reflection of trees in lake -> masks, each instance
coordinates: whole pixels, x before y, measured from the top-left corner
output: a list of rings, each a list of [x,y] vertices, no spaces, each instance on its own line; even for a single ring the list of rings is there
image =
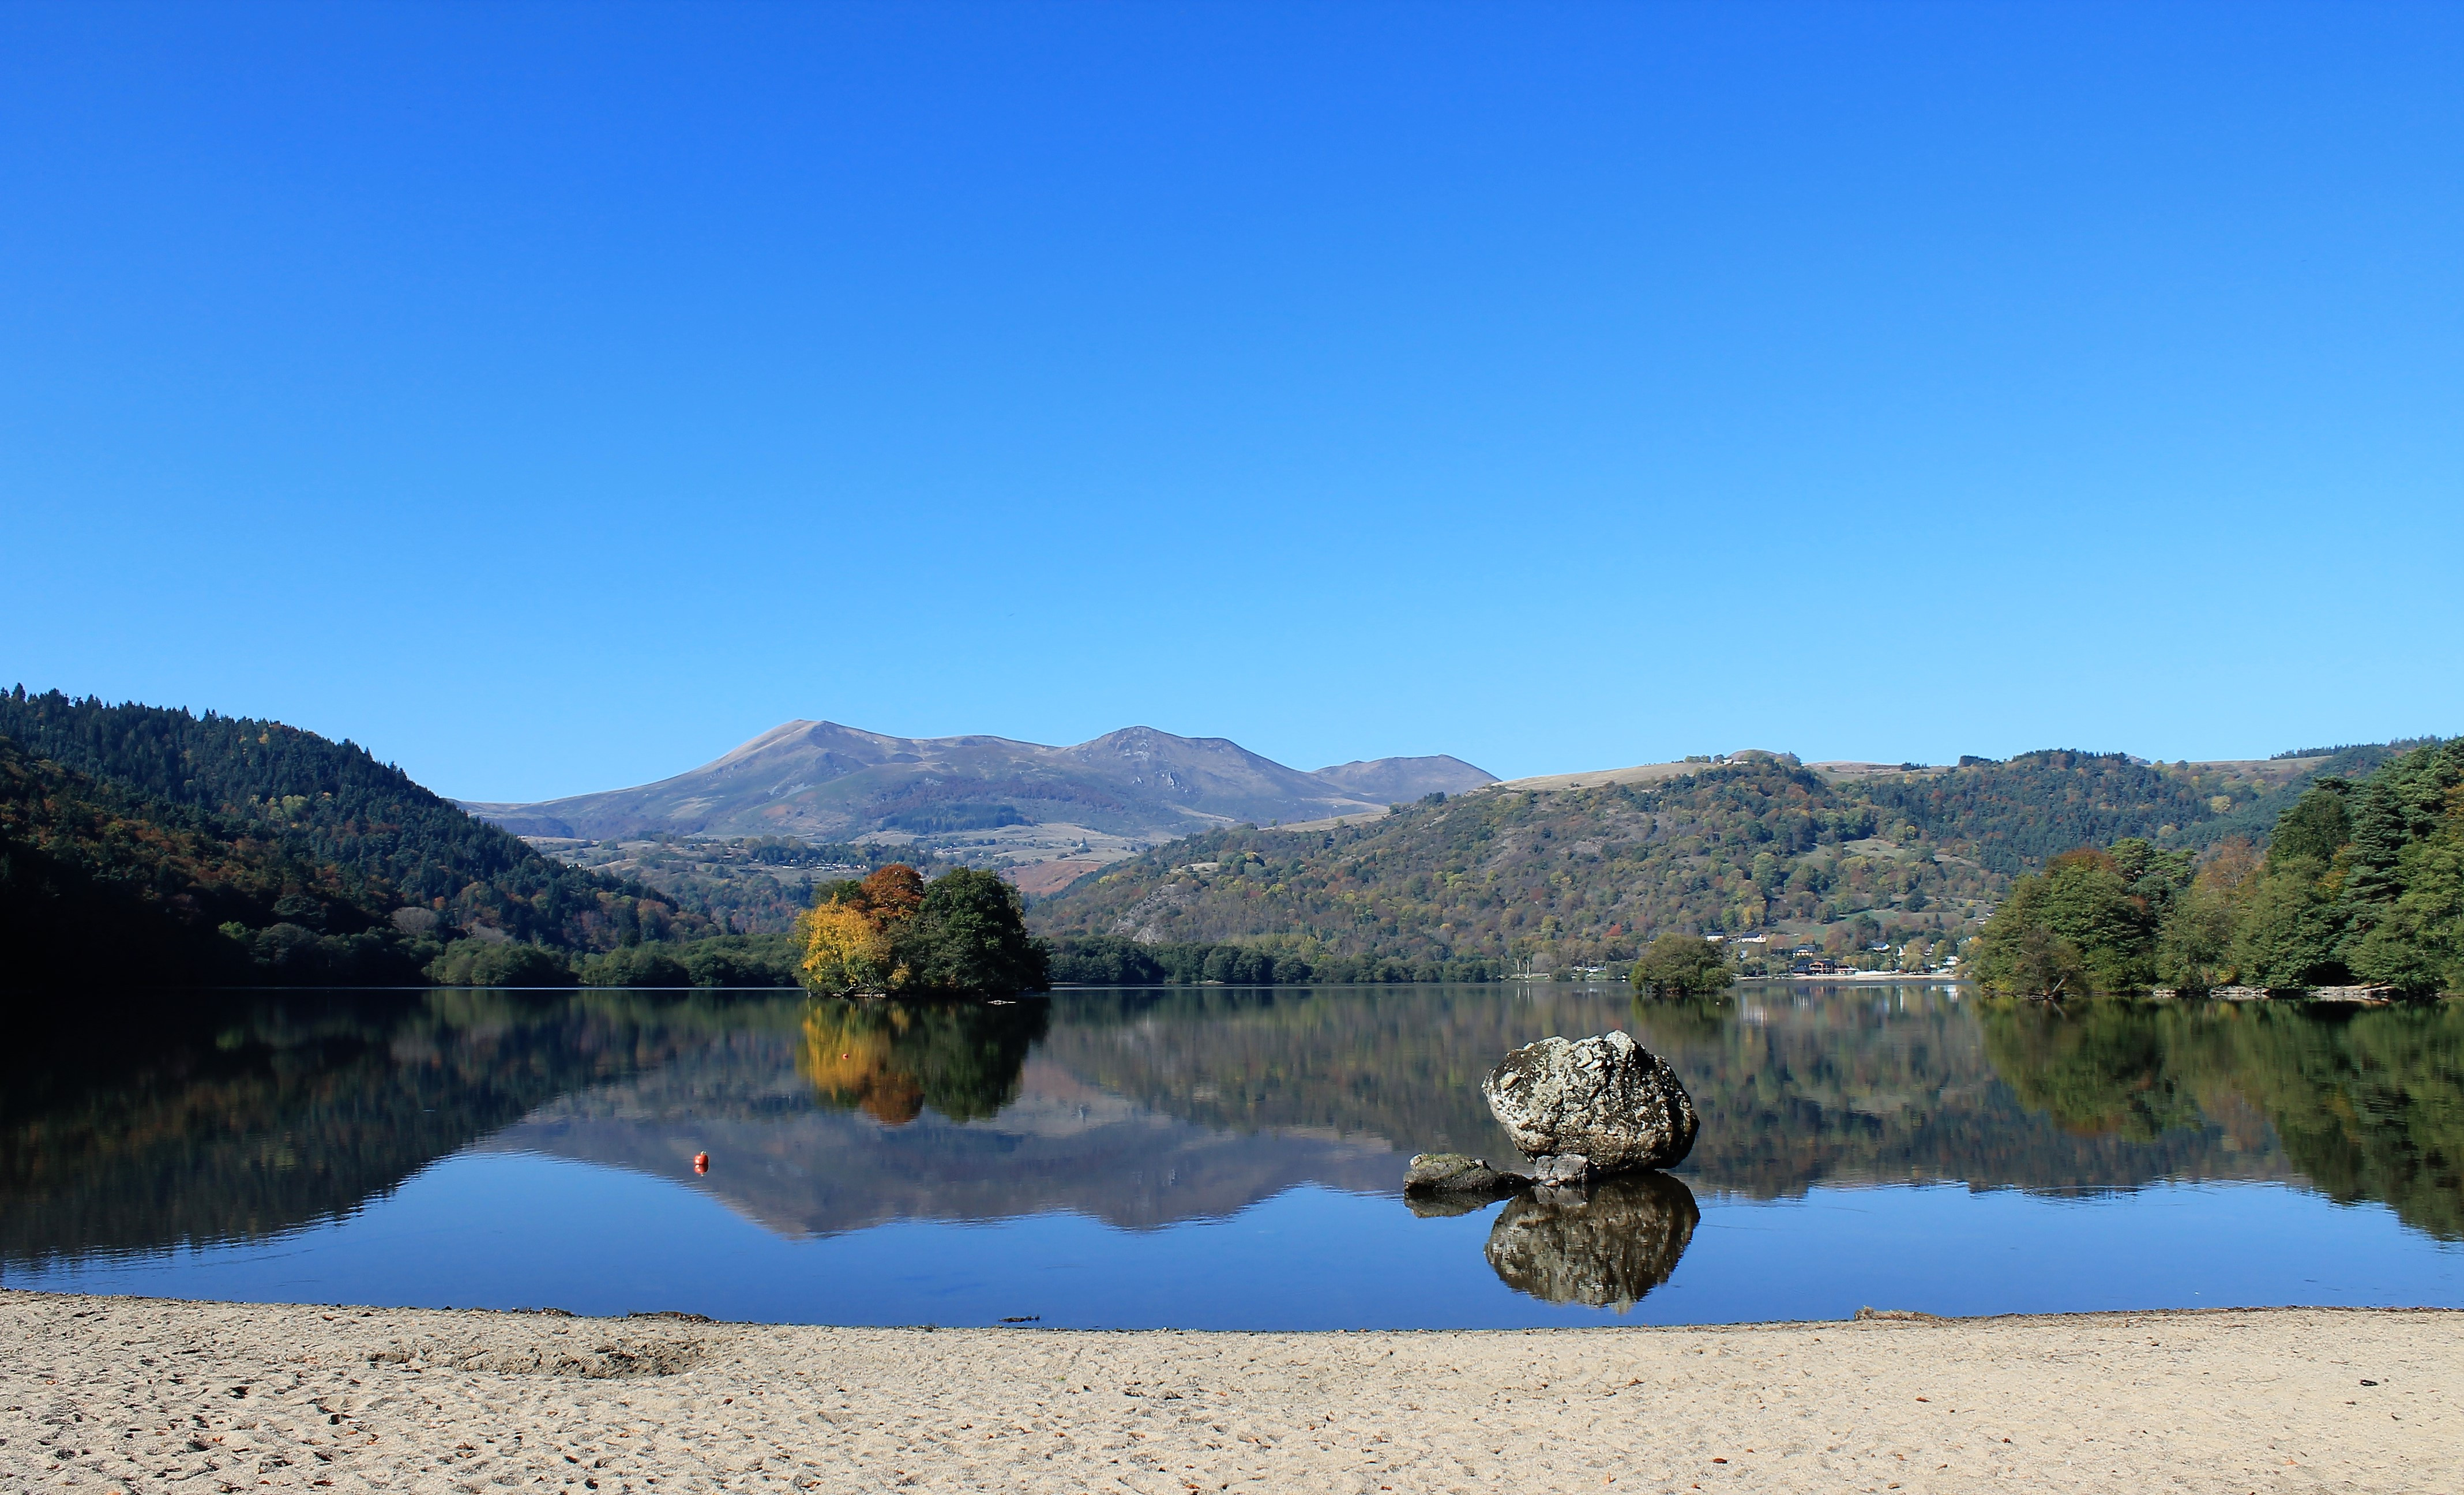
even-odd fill
[[[2056,1191],[2137,1186],[2159,1178],[2281,1176],[2287,1170],[2260,1124],[2211,1124],[2134,1134],[2066,1130],[2000,1083],[1980,1032],[1974,1002],[1924,987],[1749,987],[1711,1002],[1637,1002],[1633,1033],[1674,1065],[1704,1119],[1694,1151],[1682,1172],[1696,1183],[1768,1198],[1795,1194],[1825,1180],[1936,1179]]]
[[[1994,1002],[1983,1016],[1988,1053],[2022,1100],[2081,1134],[2143,1135],[2194,1126],[2238,1098],[2266,1115],[2292,1164],[2338,1201],[2384,1200],[2408,1223],[2447,1240],[2464,1239],[2464,1005],[2445,1003],[2343,1012],[2286,1004],[2162,1003],[2101,1000],[2067,1003]]]
[[[1512,1155],[1478,1091],[1480,1078],[1508,1049],[1553,1033],[1577,1038],[1621,1025],[1675,1065],[1705,1122],[1683,1174],[1696,1184],[1766,1198],[1793,1195],[1827,1179],[1932,1178],[2052,1190],[2129,1187],[2165,1177],[2280,1177],[2287,1170],[2261,1124],[2180,1130],[2146,1138],[2077,1134],[2019,1103],[1987,1060],[1973,1009],[1936,987],[1750,988],[1709,1000],[1633,1000],[1627,993],[1551,985],[1515,993],[1489,986],[1344,989],[1205,987],[1058,993],[1045,1054],[1078,1076],[1166,1113],[1223,1130],[1309,1129],[1381,1137],[1404,1153],[1434,1150]]]
[[[143,1021],[60,1035],[36,1054],[20,1051],[0,1079],[0,1259],[18,1261],[104,1249],[151,1249],[185,1242],[257,1239],[351,1211],[426,1166],[561,1093],[651,1066],[748,1019],[744,1004],[603,992],[541,997],[473,989],[427,993],[299,993],[222,1003],[187,993]]]
[[[1053,998],[1054,1026],[1041,1051],[1076,1076],[1157,1110],[1204,1126],[1242,1132],[1300,1129],[1381,1138],[1405,1153],[1439,1150],[1511,1157],[1514,1151],[1479,1092],[1480,1080],[1508,1049],[1552,1034],[1587,1036],[1619,1021],[1626,995],[1551,985],[1525,993],[1480,985],[1361,987],[1172,987],[1057,993]]]
[[[825,1103],[859,1108],[890,1126],[913,1121],[927,1106],[952,1121],[988,1119],[1016,1097],[1024,1058],[1049,1023],[1049,1005],[1041,1000],[996,1003],[913,1003],[875,1000],[813,999],[803,1018],[799,1068]]]
[[[1507,1286],[1551,1303],[1577,1303],[1624,1310],[1670,1277],[1687,1246],[1700,1217],[1694,1196],[1683,1181],[1662,1173],[1645,1172],[1609,1178],[1585,1189],[1535,1188],[1508,1201],[1494,1223],[1485,1247],[1486,1260]]]

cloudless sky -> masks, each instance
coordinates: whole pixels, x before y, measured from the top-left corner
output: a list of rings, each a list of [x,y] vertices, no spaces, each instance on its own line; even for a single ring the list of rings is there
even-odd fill
[[[2202,758],[2464,728],[2464,7],[2221,5],[58,6],[0,9],[0,682],[272,716],[364,744],[447,794],[527,801],[680,772],[786,718],[1067,743],[1131,723],[1232,739],[1294,765],[1448,751],[1509,777],[1757,746],[1892,761],[2074,746]]]

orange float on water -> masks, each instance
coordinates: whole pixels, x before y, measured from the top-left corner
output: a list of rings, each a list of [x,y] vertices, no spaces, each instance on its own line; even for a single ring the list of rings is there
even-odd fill
[[[693,1169],[696,1174],[705,1174],[709,1171],[710,1163],[709,1154],[705,1152],[695,1154],[693,1162]]]

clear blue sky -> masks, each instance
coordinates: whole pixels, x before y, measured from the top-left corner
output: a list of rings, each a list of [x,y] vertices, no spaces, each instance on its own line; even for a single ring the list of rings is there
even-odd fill
[[[364,743],[448,794],[524,800],[660,778],[788,717],[1069,742],[1128,723],[1234,739],[1293,764],[1448,751],[1512,777],[1752,746],[1894,760],[2069,745],[2196,758],[2464,727],[2464,6],[29,6],[0,9],[0,680],[281,718]]]

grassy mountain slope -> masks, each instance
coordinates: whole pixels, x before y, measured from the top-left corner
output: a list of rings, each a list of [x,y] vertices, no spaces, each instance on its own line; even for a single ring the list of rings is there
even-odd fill
[[[1146,846],[1219,823],[1377,813],[1396,800],[1488,782],[1492,776],[1452,758],[1397,758],[1340,765],[1313,774],[1288,768],[1221,738],[1189,738],[1139,726],[1069,746],[1054,747],[985,736],[903,738],[825,722],[786,723],[697,768],[652,784],[528,804],[473,802],[473,811],[523,835],[621,841],[662,834],[728,836],[794,835],[829,842],[880,834],[895,839],[955,837],[1045,855],[1081,837],[1126,838]]]
[[[1111,934],[1152,944],[1240,943],[1303,956],[1431,961],[1485,958],[1555,967],[1629,958],[1651,936],[1669,930],[1760,932],[1842,950],[1883,938],[1956,936],[1969,932],[2015,873],[2069,847],[2128,834],[2190,846],[2297,795],[2331,758],[2257,764],[2146,765],[2122,756],[2048,751],[2004,761],[1847,778],[1818,774],[1789,758],[1758,753],[1659,780],[1537,790],[1511,785],[1419,802],[1360,824],[1297,831],[1239,827],[1194,837],[1122,863],[1035,905],[1037,930],[1059,939]]]
[[[690,932],[705,922],[677,912],[644,886],[561,864],[467,813],[356,746],[270,721],[22,692],[0,694],[0,735],[14,739],[28,757],[49,759],[117,791],[187,817],[235,846],[260,843],[306,868],[363,912],[426,911],[394,921],[412,933],[478,933],[578,950],[605,949],[642,935]]]

